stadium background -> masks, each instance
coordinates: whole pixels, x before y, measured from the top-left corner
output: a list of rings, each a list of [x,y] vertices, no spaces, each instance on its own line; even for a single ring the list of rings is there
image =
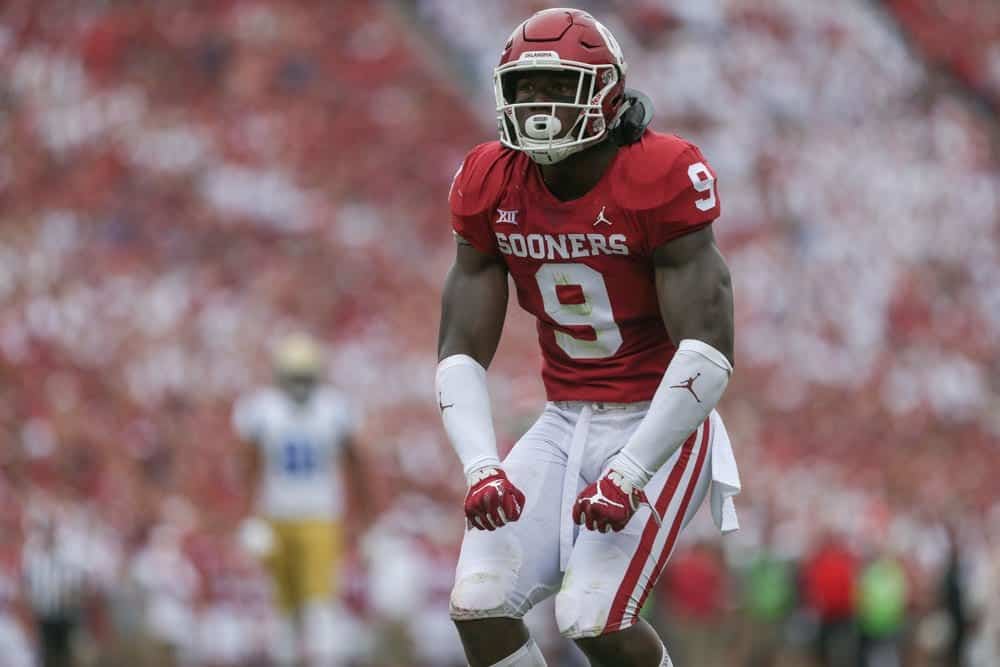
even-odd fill
[[[78,664],[164,664],[163,643],[197,665],[256,665],[271,611],[260,570],[232,536],[247,503],[228,417],[235,395],[269,378],[267,350],[281,334],[302,328],[325,341],[331,380],[355,396],[366,417],[363,438],[381,513],[369,525],[357,524],[343,586],[358,665],[455,665],[456,640],[445,615],[460,529],[461,472],[441,432],[431,392],[440,285],[453,255],[445,198],[450,179],[466,149],[495,135],[490,70],[511,28],[546,2],[416,2],[12,0],[0,6],[0,575],[0,664],[31,665],[38,599],[22,575],[46,530],[71,544],[86,582]],[[687,533],[649,610],[683,664],[744,664],[750,652],[775,650],[782,665],[811,665],[811,641],[838,624],[851,636],[897,643],[904,665],[957,665],[949,644],[962,638],[970,665],[1000,665],[1000,456],[1000,258],[998,254],[1000,5],[989,0],[711,0],[581,2],[617,33],[630,64],[629,83],[652,95],[657,127],[699,143],[718,172],[724,212],[715,232],[734,272],[737,302],[737,372],[722,405],[743,471],[742,532],[721,542],[702,515]],[[514,304],[490,381],[502,447],[509,447],[538,411],[542,396],[533,326]],[[823,595],[829,582],[846,575],[875,589],[903,573],[902,614],[863,613],[864,594],[842,615]]]

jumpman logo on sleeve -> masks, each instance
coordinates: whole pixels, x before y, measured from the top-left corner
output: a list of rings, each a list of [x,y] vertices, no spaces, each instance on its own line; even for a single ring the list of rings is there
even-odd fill
[[[693,388],[694,381],[702,374],[699,372],[694,376],[689,378],[682,383],[670,386],[669,388],[679,388],[688,390],[695,398],[697,402],[701,403],[701,400],[695,392]]]

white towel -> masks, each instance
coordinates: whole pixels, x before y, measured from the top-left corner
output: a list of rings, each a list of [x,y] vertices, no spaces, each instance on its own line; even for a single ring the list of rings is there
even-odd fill
[[[575,526],[572,509],[578,495],[577,482],[579,478],[593,410],[590,404],[586,404],[581,408],[572,436],[566,471],[563,482],[560,530],[560,571],[565,572],[573,548]]]
[[[716,526],[724,534],[739,530],[739,523],[733,498],[741,492],[741,483],[738,469],[729,437],[721,418],[713,411],[710,417],[713,436],[711,447],[711,458],[712,480],[710,495],[711,513]]]

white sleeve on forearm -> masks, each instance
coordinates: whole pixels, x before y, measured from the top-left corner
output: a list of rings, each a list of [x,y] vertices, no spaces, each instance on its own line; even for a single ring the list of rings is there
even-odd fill
[[[500,466],[484,367],[469,355],[457,354],[444,359],[438,364],[435,383],[438,405],[447,435],[461,462],[466,476],[477,469],[487,466]]]
[[[652,400],[648,412],[622,450],[612,458],[608,466],[623,474],[632,484],[642,487],[712,412],[724,392],[732,372],[732,367],[725,355],[710,345],[697,340],[685,339],[679,345]]]

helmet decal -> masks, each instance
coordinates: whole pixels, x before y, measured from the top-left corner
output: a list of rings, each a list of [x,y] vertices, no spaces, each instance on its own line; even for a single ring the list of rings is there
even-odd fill
[[[555,51],[529,51],[521,54],[519,60],[545,59],[559,61],[559,54]]]

